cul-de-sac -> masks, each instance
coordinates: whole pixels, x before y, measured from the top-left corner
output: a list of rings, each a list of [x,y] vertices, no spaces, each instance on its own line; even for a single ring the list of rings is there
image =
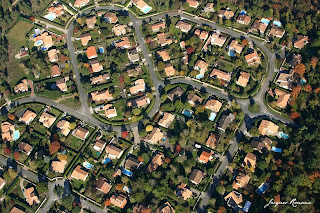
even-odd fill
[[[320,53],[320,5],[319,1],[209,0],[1,0],[0,5],[0,121],[1,128],[0,147],[0,213],[83,213],[101,212],[164,213],[251,212],[255,213],[288,212],[320,212],[320,68],[318,60]]]

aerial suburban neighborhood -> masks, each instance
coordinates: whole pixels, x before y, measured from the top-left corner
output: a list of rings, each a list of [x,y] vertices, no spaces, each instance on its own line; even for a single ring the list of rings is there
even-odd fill
[[[320,52],[320,3],[316,1],[263,1],[187,0],[183,1],[119,0],[16,0],[0,2],[0,65],[0,122],[1,126],[0,149],[0,212],[8,213],[121,212],[145,213],[268,212],[318,212],[320,208],[320,77],[318,60]]]

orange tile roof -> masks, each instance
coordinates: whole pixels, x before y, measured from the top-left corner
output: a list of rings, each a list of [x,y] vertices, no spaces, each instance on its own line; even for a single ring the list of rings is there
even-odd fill
[[[246,15],[239,15],[237,19],[237,21],[238,23],[248,25],[250,23],[251,19],[251,17]]]
[[[164,22],[160,22],[153,24],[151,27],[152,31],[155,32],[160,31],[158,30],[166,27],[166,26]]]
[[[11,134],[15,129],[14,130],[14,125],[10,124],[12,123],[6,122],[2,122],[1,124],[2,140],[5,141],[11,141],[12,139]]]
[[[115,158],[120,158],[123,153],[123,150],[119,147],[112,144],[108,144],[105,149],[105,150],[108,155],[108,157]]]
[[[90,0],[76,0],[74,4],[75,7],[82,7],[89,3]]]
[[[11,208],[10,213],[25,213],[25,212],[14,206],[13,208],[12,206],[12,210]]]
[[[247,153],[247,154],[244,159],[242,166],[247,166],[249,168],[253,168],[253,170],[256,166],[256,156],[252,153]]]
[[[56,85],[60,90],[61,91],[67,91],[67,85],[65,79],[66,78],[61,78],[63,79],[56,80]]]
[[[111,189],[112,188],[112,184],[110,184],[106,178],[101,177],[100,176],[96,182],[96,188],[105,194],[109,194],[108,193]]]
[[[14,88],[14,90],[16,93],[19,92],[23,92],[28,91],[28,81],[27,79],[23,79],[21,83],[17,84]]]
[[[260,134],[264,135],[269,134],[276,134],[279,128],[279,126],[270,121],[266,120],[262,120],[258,129],[259,129]]]
[[[117,42],[115,42],[116,47],[119,48],[124,48],[126,49],[131,48],[131,43],[130,45],[129,37],[125,37],[127,36],[123,37]]]
[[[224,80],[228,82],[231,80],[231,75],[228,73],[217,69],[213,69],[213,70],[210,75],[210,77],[216,77],[220,79]]]
[[[67,136],[69,134],[70,130],[70,122],[69,122],[65,120],[60,120],[57,124],[57,128],[58,128],[60,129],[62,134],[65,136]]]
[[[36,197],[35,189],[34,187],[31,187],[24,190],[24,195],[28,204],[31,206],[34,204],[36,204],[40,202],[40,200],[39,200],[37,195]]]
[[[126,34],[126,30],[124,25],[116,24],[118,25],[115,25],[112,29],[112,30],[116,36],[120,36],[121,35]]]
[[[231,49],[236,51],[236,52],[240,54],[242,51],[244,47],[242,44],[241,44],[236,40],[232,40],[232,41],[229,46],[230,49],[231,47]]]
[[[43,112],[40,117],[39,119],[39,123],[40,121],[43,125],[44,126],[48,128],[53,124],[56,119],[56,117],[55,116],[50,114],[46,112]]]
[[[142,97],[134,99],[135,100],[131,100],[128,102],[128,106],[133,108],[138,107],[143,107],[150,103],[150,99],[145,96],[142,96]]]
[[[190,7],[197,8],[199,6],[199,2],[196,0],[186,0],[186,1]]]
[[[192,25],[187,23],[183,21],[178,21],[176,25],[176,27],[180,29],[181,31],[186,32],[187,32],[191,29]]]
[[[176,193],[178,195],[180,194],[183,199],[185,200],[189,199],[192,195],[192,191],[188,188],[187,189],[187,185],[183,183],[181,183],[181,184],[177,186]]]
[[[88,59],[96,58],[97,56],[97,54],[95,46],[91,46],[87,48],[86,52]]]
[[[261,20],[256,20],[253,24],[251,28],[251,30],[258,31],[260,31],[260,33],[264,33],[267,28],[268,25],[261,22],[259,21]]]
[[[86,129],[82,127],[77,127],[72,133],[72,135],[82,140],[85,140],[87,137],[89,133],[89,130]]]
[[[233,200],[237,205],[243,202],[242,194],[241,194],[237,192],[233,191],[231,192],[226,196],[224,198],[225,201],[228,201],[231,197]]]
[[[73,171],[71,175],[71,177],[79,180],[85,181],[89,173],[83,170],[81,166],[79,164]]]
[[[107,104],[104,106],[105,116],[108,118],[116,117],[117,115],[116,108],[111,104]]]
[[[160,143],[160,141],[164,138],[164,134],[161,129],[154,127],[156,128],[153,128],[152,132],[148,134],[145,138],[145,142],[146,141],[152,144],[156,144]]]
[[[210,159],[212,157],[212,153],[211,152],[203,151],[202,151],[201,155],[199,157],[199,161],[203,163],[207,163]]]
[[[271,35],[276,37],[281,38],[284,36],[285,32],[284,30],[279,28],[279,27],[274,26],[270,29],[269,33],[269,37]]]
[[[242,173],[239,173],[236,178],[236,179],[233,183],[233,185],[232,185],[234,189],[238,190],[240,188],[244,188],[248,183],[250,179],[250,176],[246,175]]]
[[[52,170],[59,173],[63,173],[66,165],[67,163],[67,161],[65,160],[58,160],[56,161],[52,161],[51,166],[52,166]]]
[[[161,126],[166,127],[164,128],[168,128],[173,121],[175,117],[176,116],[172,114],[167,112],[164,112],[163,117],[159,120],[158,124]]]
[[[245,55],[245,59],[247,62],[249,66],[251,66],[255,64],[260,64],[261,62],[260,63],[260,58],[255,50],[254,52],[249,54]]]
[[[48,51],[48,55],[49,59],[50,62],[54,62],[58,61],[58,54],[56,53],[60,52],[55,49],[52,49]]]
[[[214,149],[215,149],[218,143],[218,141],[219,139],[217,134],[213,133],[211,133],[206,142],[206,145]]]
[[[275,89],[274,92],[278,97],[277,104],[278,107],[282,108],[286,108],[286,107],[291,96],[291,94],[281,90],[277,89]]]
[[[308,36],[298,35],[297,34],[296,40],[294,42],[294,47],[297,48],[301,49],[302,48],[307,44],[309,43],[309,41]]]
[[[234,12],[230,10],[219,10],[218,12],[219,16],[223,17],[224,18],[229,19],[233,17],[234,16]]]
[[[86,34],[82,34],[81,37],[81,42],[83,46],[86,46],[91,39],[92,39],[90,33],[84,33]]]
[[[169,63],[167,65],[166,63],[165,70],[166,76],[169,77],[175,75],[176,71],[173,66]]]
[[[94,27],[96,23],[96,16],[94,16],[87,18],[86,21],[88,28],[94,28]]]
[[[236,83],[241,86],[246,87],[247,84],[249,80],[250,76],[250,74],[245,72],[241,72],[241,73]]]
[[[207,101],[205,105],[205,108],[210,109],[210,110],[215,112],[219,112],[222,106],[222,103],[220,101],[213,99],[211,99]]]
[[[166,33],[158,33],[157,35],[159,44],[162,46],[164,46],[172,43],[173,42],[172,39],[167,39],[166,35],[164,34]]]
[[[203,73],[204,73],[206,72],[209,65],[209,64],[201,60],[198,60],[195,65],[194,69]]]
[[[23,115],[19,120],[19,121],[24,123],[28,125],[31,123],[29,122],[32,122],[37,115],[37,114],[29,110],[26,110]]]
[[[91,92],[92,100],[97,102],[98,101],[111,101],[113,98],[112,94],[108,91],[110,90],[102,90],[104,91],[99,91]]]
[[[51,77],[56,77],[61,75],[60,69],[58,65],[55,65],[51,67]]]
[[[103,70],[103,66],[101,65],[100,64],[98,60],[95,60],[91,61],[91,67],[93,72],[99,72]]]
[[[106,14],[105,12],[104,18],[108,20],[109,23],[115,23],[119,20],[118,19],[115,13],[111,12],[107,12]]]
[[[112,204],[122,209],[124,208],[124,207],[127,203],[127,199],[125,195],[119,194],[115,194],[110,197],[111,204]]]
[[[139,79],[137,80],[136,80],[134,84],[135,84],[134,86],[130,87],[130,93],[134,95],[135,94],[136,94],[140,92],[144,92],[145,90],[145,84],[144,79]]]
[[[157,54],[161,57],[163,61],[167,61],[170,60],[170,57],[166,50],[161,50],[163,51],[157,51]]]
[[[167,202],[162,205],[161,206],[157,208],[156,212],[159,213],[175,213],[175,211],[171,204],[167,201]]]
[[[216,45],[222,47],[226,41],[228,39],[225,37],[220,35],[220,33],[213,33],[211,36],[211,44]]]

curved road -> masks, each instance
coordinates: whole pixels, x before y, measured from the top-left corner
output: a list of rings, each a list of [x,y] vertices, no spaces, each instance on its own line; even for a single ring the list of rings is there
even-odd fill
[[[245,36],[250,41],[254,42],[255,45],[262,50],[267,60],[268,68],[268,73],[261,85],[260,90],[253,99],[261,108],[260,112],[255,114],[248,111],[249,99],[240,99],[232,97],[227,94],[218,91],[201,83],[194,81],[189,78],[181,78],[170,80],[170,83],[184,83],[189,84],[196,88],[200,89],[204,88],[207,92],[223,98],[227,100],[236,99],[241,106],[245,113],[249,118],[253,118],[257,116],[267,116],[283,122],[284,123],[292,123],[292,121],[284,118],[280,115],[271,113],[268,108],[264,104],[264,95],[268,88],[269,82],[273,79],[275,68],[274,60],[275,58],[274,54],[267,49],[262,42],[238,32],[218,26],[209,21],[198,18],[198,17],[176,12],[171,12],[159,15],[150,16],[147,18],[142,18],[140,19],[128,12],[129,17],[131,20],[139,42],[142,53],[143,53],[151,75],[156,93],[155,98],[155,103],[148,116],[153,117],[156,113],[160,105],[160,91],[164,86],[164,82],[158,79],[148,50],[145,44],[144,38],[141,34],[140,27],[142,20],[157,19],[163,18],[166,16],[179,16],[183,19],[187,19],[198,24],[205,24],[224,32],[234,37]],[[103,130],[121,132],[121,127],[115,126],[107,125],[97,120],[91,115],[89,107],[87,103],[88,96],[84,91],[80,80],[81,78],[77,62],[74,46],[72,41],[73,25],[73,21],[67,30],[62,30],[67,33],[67,40],[68,50],[70,51],[71,61],[76,76],[76,80],[81,106],[77,111],[46,98],[40,97],[28,98],[24,98],[14,102],[13,105],[26,103],[34,101],[44,103],[50,105],[92,124],[98,126]],[[203,194],[202,199],[197,210],[199,212],[206,212],[205,208],[210,197],[215,187],[216,180],[220,177],[227,165],[230,159],[226,156],[221,159],[222,162],[208,191]],[[114,6],[97,6],[94,8],[90,8],[80,13],[88,14],[92,9],[101,10],[125,10],[125,8]],[[231,142],[231,144],[228,155],[232,156],[237,149],[237,140]],[[128,125],[129,129],[136,128],[137,124]],[[242,125],[241,130],[245,129],[245,125]]]

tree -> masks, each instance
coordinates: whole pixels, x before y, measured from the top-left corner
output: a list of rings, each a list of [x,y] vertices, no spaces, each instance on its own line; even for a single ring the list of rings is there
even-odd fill
[[[117,184],[115,187],[115,189],[119,191],[123,189],[123,185],[121,184]]]
[[[293,110],[290,115],[291,120],[292,119],[295,119],[300,117],[300,114],[297,112]]]
[[[15,151],[17,152],[14,152],[14,158],[17,160],[19,160],[19,151]]]
[[[225,187],[221,185],[220,185],[216,187],[216,191],[220,194],[223,195],[225,192]]]
[[[242,41],[242,45],[246,46],[247,44],[248,46],[248,40],[247,39],[243,39]]]
[[[41,183],[37,183],[37,187],[36,188],[39,194],[42,194],[48,190],[48,186],[47,183],[43,182],[39,182]]]
[[[11,149],[9,148],[5,148],[4,150],[4,154],[7,155],[9,155],[11,153]]]
[[[294,72],[298,74],[302,77],[304,76],[305,70],[305,65],[303,63],[296,65],[294,68]]]
[[[259,129],[258,128],[254,126],[254,127],[251,128],[249,132],[252,136],[257,137],[260,135]]]
[[[8,114],[8,119],[13,120],[15,119],[15,115],[11,113]]]
[[[8,171],[10,178],[13,179],[17,177],[17,172],[14,170],[10,168],[9,167]]]
[[[165,66],[165,64],[161,61],[159,61],[157,66],[158,66],[159,71],[160,70],[164,70]]]
[[[236,59],[235,63],[237,67],[242,66],[243,63],[241,59]]]
[[[291,94],[293,98],[297,98],[301,91],[301,86],[297,86],[293,88]]]
[[[307,92],[311,92],[312,90],[312,88],[310,84],[306,84],[308,85],[305,85],[304,90]]]
[[[260,107],[259,104],[255,103],[248,105],[248,108],[249,112],[254,113],[258,113],[260,111]]]
[[[58,154],[57,157],[60,161],[65,160],[67,160],[67,155],[63,154]]]
[[[57,152],[60,148],[60,143],[57,141],[53,141],[55,142],[51,142],[49,146],[49,150],[51,155]]]
[[[105,206],[107,207],[111,205],[111,200],[110,199],[106,199],[104,203]]]
[[[76,128],[76,124],[77,125],[75,122],[71,122],[70,124],[70,128],[71,130]]]
[[[66,196],[68,197],[65,197],[62,199],[61,200],[62,205],[67,209],[70,211],[72,210],[73,206],[73,201],[74,201],[72,197],[70,196]]]
[[[149,132],[151,132],[153,130],[153,126],[151,125],[147,125],[146,127],[146,131]]]
[[[317,64],[319,59],[316,57],[312,57],[312,58],[310,62],[310,63],[314,69],[315,69],[315,68]]]
[[[134,108],[132,111],[133,114],[137,116],[141,114],[141,109],[139,108]]]

